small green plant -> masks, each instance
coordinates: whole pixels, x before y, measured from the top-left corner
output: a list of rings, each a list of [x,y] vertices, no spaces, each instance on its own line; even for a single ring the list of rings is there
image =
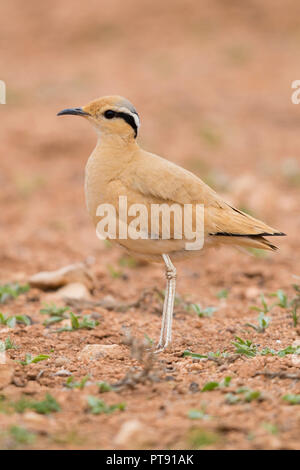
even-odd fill
[[[214,433],[214,432],[196,428],[197,429],[192,429],[189,433],[188,438],[188,442],[192,449],[198,449],[209,446],[216,443],[219,439],[219,438],[218,434]]]
[[[189,419],[194,420],[200,419],[207,420],[211,419],[211,416],[206,413],[206,408],[203,404],[201,410],[195,409],[193,409],[189,410],[187,415]]]
[[[260,295],[261,303],[261,307],[257,306],[251,306],[250,308],[253,310],[255,310],[261,313],[266,314],[270,312],[274,305],[268,305],[263,294]]]
[[[264,333],[266,328],[269,326],[270,322],[270,318],[266,316],[264,312],[260,312],[259,316],[258,317],[258,325],[255,325],[250,323],[246,323],[246,326],[253,328],[256,331],[260,333]]]
[[[137,262],[135,258],[128,256],[124,256],[120,258],[118,264],[122,267],[127,267],[132,269],[137,267]]]
[[[185,350],[183,353],[183,357],[191,357],[195,359],[199,359],[218,358],[224,358],[229,356],[229,355],[226,351],[220,352],[221,351],[211,352],[204,354],[194,353],[188,350]]]
[[[31,323],[30,318],[26,315],[6,316],[2,313],[0,311],[0,324],[8,326],[8,327],[13,328],[15,327],[17,323],[26,324],[24,325],[29,326]]]
[[[113,390],[113,387],[109,384],[106,382],[98,382],[97,384],[99,388],[99,392],[101,393],[105,393]]]
[[[281,350],[277,351],[271,348],[267,347],[262,349],[259,353],[259,354],[263,356],[266,355],[271,355],[281,357],[285,357],[286,355],[293,354],[300,354],[300,346],[289,346]]]
[[[190,351],[186,350],[183,353],[183,357],[191,357],[195,359],[205,359],[203,358],[207,359],[208,355],[198,354],[200,353],[194,353]]]
[[[229,293],[228,289],[221,289],[218,293],[217,291],[216,297],[220,299],[225,299],[227,298]]]
[[[196,313],[200,318],[207,317],[211,317],[216,310],[217,312],[217,308],[215,307],[209,307],[203,308],[199,305],[201,304],[190,304],[191,307]]]
[[[40,313],[42,314],[49,315],[49,318],[45,320],[43,324],[46,326],[57,323],[62,321],[62,320],[67,318],[67,314],[66,313],[71,309],[68,307],[58,307],[53,303],[51,304],[45,304],[44,308],[40,309]]]
[[[274,424],[266,422],[264,422],[263,424],[262,422],[262,427],[270,434],[274,435],[278,434],[279,431],[277,426]]]
[[[21,294],[26,293],[29,289],[30,288],[28,284],[22,285],[17,284],[19,283],[10,283],[8,284],[0,285],[0,303],[5,303],[6,301],[17,297]]]
[[[101,413],[109,414],[115,411],[116,410],[124,411],[126,407],[126,403],[120,403],[113,405],[108,405],[102,400],[96,397],[90,395],[87,399],[89,410],[90,413],[95,414],[103,414]]]
[[[21,364],[25,366],[31,364],[38,363],[38,362],[46,360],[50,358],[50,356],[41,354],[34,357],[29,353],[26,353],[25,356],[25,360],[23,361],[19,361],[20,363]]]
[[[249,340],[244,340],[241,338],[236,336],[235,339],[236,340],[231,343],[235,346],[236,350],[235,353],[244,355],[248,357],[255,357],[257,353],[257,346],[254,344]]]
[[[151,347],[154,343],[154,340],[151,338],[146,334],[144,334],[144,336],[146,340],[149,344]]]
[[[297,327],[299,319],[298,316],[297,312],[300,305],[300,286],[296,284],[293,284],[293,288],[295,292],[296,295],[290,300],[288,298],[287,294],[281,289],[277,290],[276,292],[271,294],[271,296],[276,297],[277,297],[278,301],[278,302],[274,303],[284,309],[289,309],[291,313],[291,315],[293,322],[293,327]]]
[[[109,271],[110,276],[114,279],[122,278],[124,274],[122,270],[119,270],[115,268],[111,265],[107,265],[108,273]]]
[[[68,378],[66,382],[66,387],[72,389],[77,388],[81,390],[84,389],[85,386],[89,378],[90,378],[88,374],[87,376],[83,377],[80,382],[76,381],[75,380],[73,376],[68,377]]]
[[[300,404],[300,394],[287,394],[282,397],[282,398],[290,404],[292,405],[296,405]]]
[[[297,327],[298,323],[298,316],[297,312],[298,306],[295,306],[295,304],[292,308],[292,314],[293,326],[296,327]]]
[[[293,324],[295,328],[298,324],[299,319],[297,313],[297,311],[300,306],[300,286],[294,283],[293,288],[294,289],[296,294],[294,298],[292,299],[290,305],[291,305],[291,309]]]
[[[9,430],[9,433],[11,437],[12,437],[16,444],[26,444],[24,445],[32,444],[35,440],[35,434],[30,432],[25,428],[17,426],[11,426]]]
[[[216,381],[207,382],[203,387],[201,391],[203,392],[206,391],[210,391],[221,388],[227,387],[229,386],[231,381],[231,377],[230,376],[226,376],[223,380],[222,382],[214,382]]]
[[[280,289],[270,295],[273,297],[277,297],[278,300],[279,301],[274,304],[279,306],[282,308],[287,308],[291,305],[290,304],[288,300],[288,297],[282,289]]]
[[[51,394],[47,393],[45,399],[42,401],[34,401],[31,406],[31,408],[35,411],[40,414],[49,414],[52,412],[57,412],[61,410],[60,406],[53,396]]]
[[[71,309],[68,307],[58,307],[53,303],[49,304],[45,304],[44,306],[40,311],[41,314],[46,314],[50,316],[63,316],[65,312],[69,311]]]
[[[203,387],[201,391],[203,392],[207,391],[211,391],[219,387],[219,382],[209,381],[211,382],[207,382]]]
[[[49,414],[53,412],[57,412],[61,409],[59,404],[51,394],[47,393],[44,400],[40,401],[33,400],[29,400],[24,397],[12,405],[15,411],[19,413],[23,413],[26,409],[30,409],[40,414]]]
[[[242,394],[245,402],[251,402],[256,400],[261,401],[262,401],[263,397],[260,391],[249,389],[251,388],[246,387],[242,387],[238,389],[237,389],[236,393],[238,394]]]
[[[11,341],[10,337],[9,337],[4,340],[6,341],[0,341],[0,352],[3,352],[10,349],[17,349],[17,346]]]
[[[253,401],[262,401],[264,398],[261,392],[256,390],[253,390],[247,387],[242,387],[238,389],[237,388],[236,392],[227,394],[225,400],[228,404],[234,404],[243,402],[245,403],[249,403]]]
[[[57,330],[57,332],[71,331],[75,331],[81,329],[93,329],[100,323],[96,320],[94,320],[89,316],[91,315],[85,315],[82,320],[82,321],[79,320],[81,319],[72,312],[69,312],[70,316],[71,324],[70,326],[66,326]]]

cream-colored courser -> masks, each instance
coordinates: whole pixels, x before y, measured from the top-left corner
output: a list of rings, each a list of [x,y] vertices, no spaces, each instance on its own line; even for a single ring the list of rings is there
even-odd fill
[[[151,204],[193,204],[193,209],[198,204],[204,204],[204,232],[205,242],[204,247],[221,244],[228,244],[272,250],[277,249],[264,236],[278,236],[284,234],[268,226],[264,223],[228,205],[218,194],[192,173],[165,159],[141,149],[136,141],[140,120],[137,112],[129,101],[119,96],[107,96],[91,102],[81,108],[71,108],[60,111],[58,115],[69,114],[83,116],[95,127],[98,135],[98,142],[86,165],[85,191],[88,210],[93,221],[96,226],[100,219],[96,214],[99,205],[105,203],[114,205],[118,218],[119,196],[127,197],[128,208],[133,204],[144,204],[151,214]],[[155,262],[165,261],[167,282],[158,350],[164,349],[171,343],[173,310],[175,293],[176,270],[171,261],[199,255],[199,251],[186,249],[186,243],[191,240],[177,239],[171,229],[170,239],[150,239],[141,239],[135,240],[130,238],[113,240],[129,251],[133,256]]]

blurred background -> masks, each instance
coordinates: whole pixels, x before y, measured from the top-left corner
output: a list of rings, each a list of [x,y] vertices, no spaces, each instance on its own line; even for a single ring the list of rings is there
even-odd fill
[[[66,263],[94,257],[100,271],[109,259],[118,260],[121,255],[117,248],[110,249],[97,239],[85,209],[83,183],[85,163],[96,142],[94,131],[87,123],[73,117],[60,119],[55,114],[63,108],[82,105],[102,95],[120,94],[132,101],[141,116],[140,145],[192,170],[217,190],[230,202],[288,234],[288,238],[279,240],[280,254],[273,255],[268,262],[275,266],[279,277],[278,282],[290,282],[297,269],[300,178],[299,147],[300,107],[291,103],[292,81],[299,79],[300,5],[296,0],[281,1],[237,0],[166,0],[162,2],[143,0],[80,1],[54,0],[49,4],[35,0],[25,2],[13,0],[1,4],[0,35],[0,79],[5,81],[7,89],[6,105],[0,105],[1,164],[0,169],[0,206],[1,278],[21,277],[37,270],[60,267]],[[249,260],[224,248],[218,261],[247,265]],[[197,269],[197,260],[189,265]]]

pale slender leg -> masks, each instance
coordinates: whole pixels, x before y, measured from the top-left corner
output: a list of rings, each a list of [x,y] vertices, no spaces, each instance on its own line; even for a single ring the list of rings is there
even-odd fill
[[[165,334],[166,334],[166,324],[167,310],[169,295],[169,280],[167,279],[164,301],[162,317],[161,329],[159,342],[157,346],[157,349],[161,349],[163,347]]]
[[[166,269],[166,274],[167,282],[164,303],[162,321],[161,331],[160,338],[157,348],[157,352],[162,351],[170,345],[172,337],[172,325],[174,302],[175,297],[176,279],[176,269],[172,263],[169,256],[164,254],[163,257],[165,263]]]

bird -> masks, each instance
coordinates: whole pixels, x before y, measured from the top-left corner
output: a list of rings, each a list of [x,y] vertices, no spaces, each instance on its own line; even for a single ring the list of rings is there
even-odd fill
[[[176,283],[176,273],[175,262],[200,255],[202,249],[213,246],[219,246],[228,244],[242,248],[256,248],[273,251],[277,249],[266,237],[281,236],[286,235],[229,204],[209,186],[191,172],[162,157],[142,149],[137,142],[137,138],[140,126],[140,117],[134,106],[126,98],[116,95],[96,99],[81,107],[63,109],[57,115],[73,115],[80,116],[89,121],[95,129],[98,136],[97,145],[88,159],[85,170],[85,193],[87,209],[94,225],[98,226],[103,214],[99,208],[108,205],[114,209],[113,214],[116,223],[120,223],[117,233],[113,230],[108,233],[108,238],[127,250],[133,257],[151,262],[159,262],[165,265],[166,284],[159,341],[156,347],[156,352],[161,352],[172,346],[172,324]],[[121,225],[128,229],[133,218],[133,211],[129,219],[121,215],[120,198],[126,198],[128,208],[138,204],[146,208],[146,223],[150,221],[150,214],[153,207],[162,206],[168,209],[191,207],[193,217],[197,214],[196,207],[203,207],[203,223],[201,227],[203,236],[203,244],[197,249],[187,249],[188,236],[178,237],[178,227],[182,227],[183,214],[174,210],[174,217],[169,219],[169,227],[160,219],[154,237],[147,224],[144,227],[143,237],[135,238],[121,236]],[[165,228],[168,236],[163,236]]]

